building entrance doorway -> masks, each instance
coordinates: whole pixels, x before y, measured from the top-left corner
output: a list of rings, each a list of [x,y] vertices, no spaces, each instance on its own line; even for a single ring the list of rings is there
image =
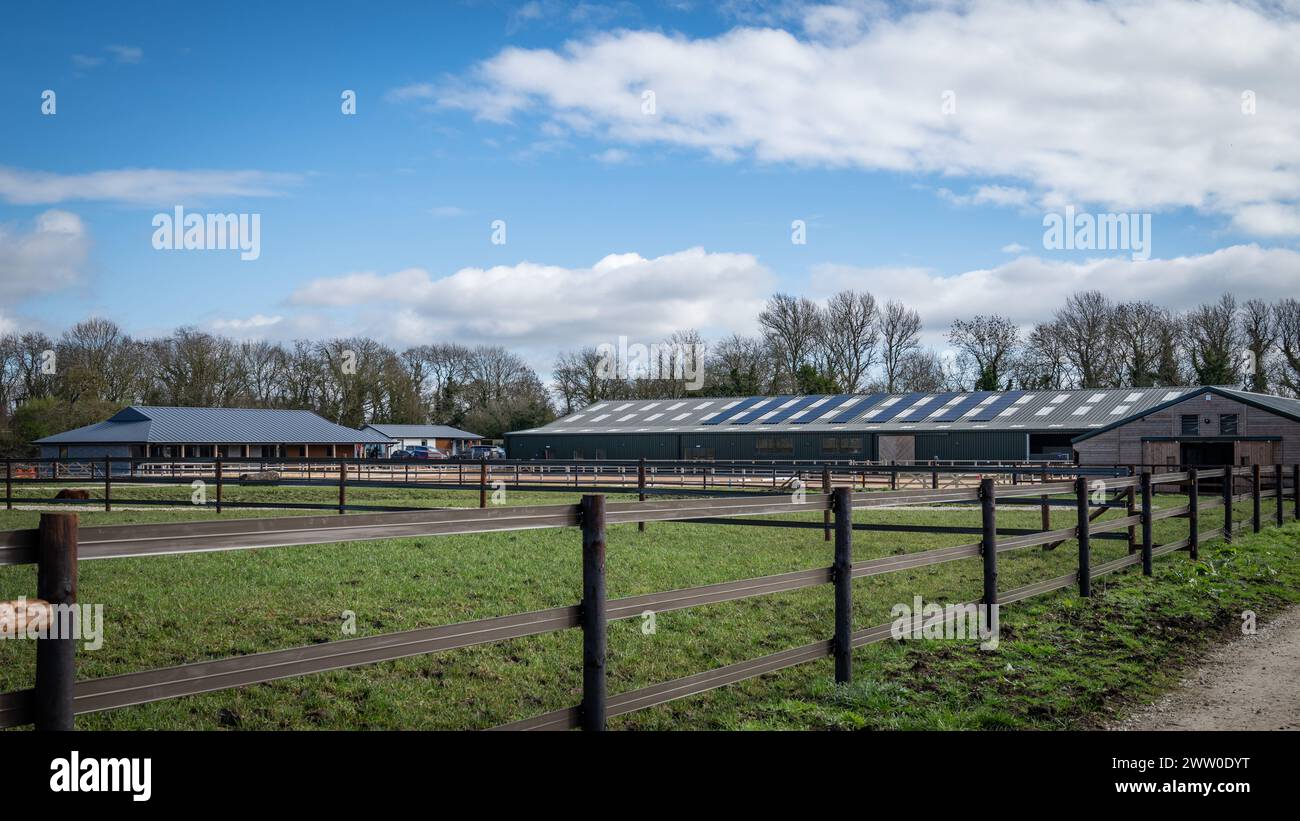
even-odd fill
[[[1220,467],[1224,465],[1234,463],[1234,442],[1226,441],[1224,442],[1185,442],[1181,444],[1181,464],[1190,467]]]

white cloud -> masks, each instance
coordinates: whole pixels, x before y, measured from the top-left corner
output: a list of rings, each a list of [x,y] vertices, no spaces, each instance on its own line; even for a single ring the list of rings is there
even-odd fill
[[[940,188],[937,192],[939,196],[947,201],[959,206],[980,205],[989,205],[1007,207],[1012,206],[1023,207],[1029,204],[1030,198],[1030,192],[1023,188],[998,185],[981,185],[969,194],[957,194],[946,188]]]
[[[597,161],[606,164],[620,164],[624,163],[630,159],[630,155],[627,151],[616,148],[610,148],[591,156]]]
[[[110,45],[105,48],[114,55],[117,62],[127,64],[139,63],[143,58],[143,52],[141,48],[132,46],[118,45]]]
[[[408,85],[389,90],[384,95],[384,99],[393,102],[402,102],[412,100],[420,100],[429,101],[437,98],[437,91],[434,85],[429,83],[414,83]]]
[[[260,313],[247,318],[217,319],[208,324],[213,330],[237,336],[246,336],[252,334],[262,334],[282,324],[284,319],[281,315],[267,316]]]
[[[979,269],[948,276],[925,268],[863,268],[840,265],[824,265],[814,268],[810,278],[811,292],[819,296],[847,287],[872,291],[880,300],[899,299],[918,311],[925,323],[929,344],[942,345],[942,336],[954,319],[983,313],[1004,315],[1026,328],[1049,319],[1074,291],[1099,289],[1116,301],[1145,300],[1178,311],[1215,299],[1223,292],[1232,292],[1240,301],[1256,297],[1271,301],[1300,287],[1300,252],[1283,248],[1267,249],[1251,244],[1227,247],[1205,255],[1138,261],[1120,257],[1070,262],[1023,256],[990,269]]]
[[[1246,232],[1262,236],[1291,236],[1300,235],[1300,208],[1277,203],[1266,203],[1246,206],[1239,210],[1234,216],[1233,222],[1236,227]]]
[[[0,166],[0,199],[13,204],[51,204],[77,200],[118,202],[136,205],[162,206],[222,197],[268,197],[281,195],[285,189],[301,180],[300,175],[252,170],[219,171],[213,170],[127,169],[71,174],[27,171]]]
[[[76,214],[59,210],[49,210],[37,216],[32,230],[24,231],[10,225],[0,224],[0,302],[9,303],[36,295],[64,289],[79,281],[89,251],[90,241],[85,226]]]
[[[776,285],[774,277],[750,254],[708,252],[694,248],[649,259],[634,253],[608,255],[588,268],[572,268],[528,262],[484,268],[465,268],[437,279],[424,269],[412,268],[388,274],[365,272],[314,280],[296,291],[289,300],[293,305],[335,311],[348,317],[336,320],[349,334],[370,333],[401,345],[453,339],[470,344],[499,344],[518,349],[546,370],[558,350],[616,340],[619,335],[646,342],[660,341],[674,330],[693,327],[705,332],[753,331],[756,315]]]
[[[1294,219],[1276,219],[1259,208],[1293,209],[1300,191],[1300,53],[1300,8],[1293,4],[1179,0],[1071,0],[1037,4],[1020,0],[950,0],[881,15],[868,4],[804,7],[802,36],[773,28],[738,28],[714,37],[692,38],[653,31],[619,30],[569,42],[560,50],[507,48],[455,83],[409,87],[389,94],[437,101],[501,123],[534,111],[572,131],[625,144],[660,142],[695,148],[725,160],[749,155],[759,161],[1018,181],[1049,208],[1072,202],[1126,211],[1190,207],[1236,219],[1237,227],[1262,233],[1295,233]],[[656,93],[656,114],[642,114],[640,94],[648,88]],[[940,94],[955,91],[956,113],[943,114]],[[1241,96],[1254,92],[1257,114],[1243,114]]]
[[[1018,243],[1012,243],[1005,245],[1001,248],[1002,252],[1010,254],[1020,254],[1028,250],[1026,247]]]
[[[431,209],[430,212],[433,216],[440,218],[448,218],[462,216],[468,212],[464,209],[456,206],[439,206]]]

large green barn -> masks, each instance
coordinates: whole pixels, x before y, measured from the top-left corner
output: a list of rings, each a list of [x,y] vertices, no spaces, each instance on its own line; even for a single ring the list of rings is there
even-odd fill
[[[976,392],[710,398],[603,401],[541,427],[506,434],[506,447],[509,458],[535,459],[880,460],[884,461],[969,460],[1072,460],[1072,439],[1189,394],[1194,388],[1165,388]]]

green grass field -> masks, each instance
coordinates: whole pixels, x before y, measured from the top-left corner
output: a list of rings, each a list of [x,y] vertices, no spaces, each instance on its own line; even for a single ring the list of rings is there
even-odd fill
[[[1073,728],[1096,726],[1159,693],[1201,648],[1238,624],[1242,609],[1265,613],[1300,599],[1300,526],[1203,546],[1200,563],[1181,553],[1158,558],[1153,579],[1133,567],[1097,581],[1091,601],[1064,590],[1003,608],[1001,648],[982,652],[973,641],[889,641],[855,651],[855,684],[835,687],[830,660],[818,661],[612,720],[612,729]],[[357,635],[370,635],[577,603],[580,586],[580,536],[572,528],[86,562],[80,566],[80,601],[105,605],[105,644],[99,651],[78,651],[79,675],[90,678],[343,638],[342,611],[356,612]],[[575,704],[580,700],[580,631],[569,631],[81,716],[76,726],[88,729],[482,728]],[[657,615],[655,633],[645,634],[639,619],[612,623],[609,631],[610,693],[617,693],[830,637],[833,623],[832,588],[828,586]],[[830,565],[832,550],[820,531],[652,522],[644,534],[625,524],[608,530],[608,593],[617,597]],[[978,599],[982,584],[979,558],[857,580],[854,587],[855,627],[886,623],[894,603],[911,602],[914,593],[939,603]],[[1071,572],[1078,557],[1073,542],[1051,552],[1031,547],[1001,555],[1002,590]],[[977,541],[975,535],[854,532],[856,560]],[[477,506],[477,492],[356,488],[349,497],[359,503]],[[974,509],[858,511],[857,521],[979,525],[979,511]],[[33,685],[33,642],[0,640],[0,692]],[[84,511],[84,525],[216,517],[211,510]],[[331,488],[244,488],[227,497],[330,501]],[[35,593],[34,567],[0,568],[0,600]],[[576,494],[509,492],[509,504],[572,504]],[[188,500],[188,488],[119,487],[122,496]],[[1039,510],[999,508],[1000,526],[1038,528]],[[37,511],[0,511],[0,529],[36,526]],[[1172,518],[1154,523],[1157,543],[1185,536],[1186,521]],[[1128,553],[1124,541],[1096,540],[1094,564]],[[1057,507],[1053,526],[1071,525],[1074,511]],[[1218,510],[1202,512],[1203,531],[1221,520]],[[284,515],[283,511],[231,510],[228,515]]]

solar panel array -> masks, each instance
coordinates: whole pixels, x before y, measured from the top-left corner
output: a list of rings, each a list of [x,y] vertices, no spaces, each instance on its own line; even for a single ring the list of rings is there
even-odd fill
[[[518,432],[595,433],[829,431],[919,431],[961,430],[1084,431],[1099,428],[1185,394],[1195,389],[1166,387],[1132,389],[947,392],[878,393],[853,395],[769,396],[643,400],[606,400],[531,431]]]

